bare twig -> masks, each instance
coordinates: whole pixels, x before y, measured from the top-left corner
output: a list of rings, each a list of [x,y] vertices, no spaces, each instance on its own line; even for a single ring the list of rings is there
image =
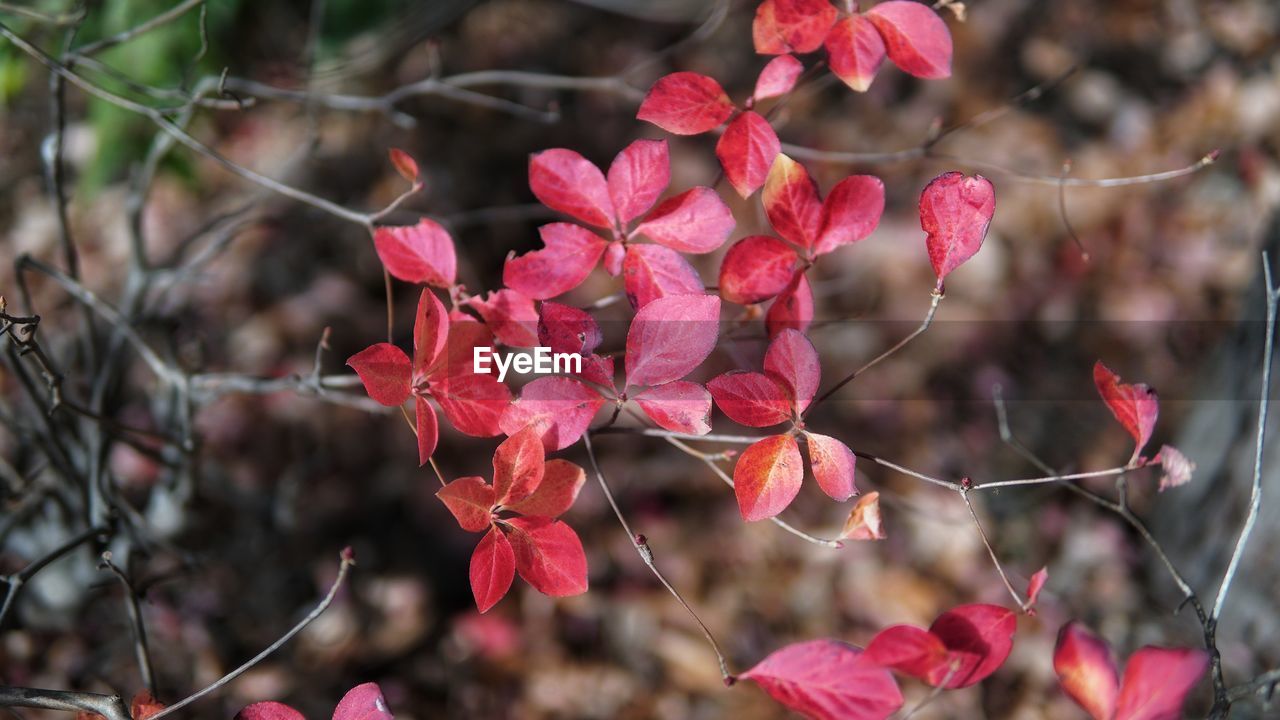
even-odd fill
[[[131,720],[131,714],[120,696],[92,693],[0,686],[0,707],[20,707],[70,712],[87,712],[102,716],[108,720]]]
[[[112,562],[112,553],[103,552],[99,567],[110,571],[119,581],[124,590],[126,605],[134,638],[135,654],[144,685],[154,696],[156,688],[144,622],[138,600],[138,596],[125,572]]]

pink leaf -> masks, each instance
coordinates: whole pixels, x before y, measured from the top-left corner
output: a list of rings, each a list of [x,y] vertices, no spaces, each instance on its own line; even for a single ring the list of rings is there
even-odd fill
[[[493,342],[492,334],[488,327],[467,314],[456,311],[450,315],[449,328],[444,348],[434,362],[424,370],[420,368],[416,374],[419,379],[423,377],[436,381],[475,374],[474,349],[478,347],[492,348]]]
[[[843,502],[857,493],[854,474],[856,458],[848,446],[835,438],[810,432],[805,432],[810,462],[815,478],[820,488],[829,496],[839,502]]]
[[[771,167],[781,148],[777,134],[767,120],[754,111],[745,111],[732,120],[716,144],[716,154],[728,180],[738,194],[745,199],[765,184]]]
[[[507,505],[524,499],[534,492],[542,481],[545,470],[545,452],[540,435],[534,427],[526,426],[506,439],[497,447],[493,456],[493,485],[496,505]]]
[[[753,24],[753,40],[756,52],[762,54],[780,54],[793,52],[801,54],[812,52],[819,48],[837,16],[837,10],[826,0],[766,0],[758,8]]]
[[[906,72],[916,77],[928,79],[946,78],[951,74],[952,40],[945,23],[940,16],[925,4],[911,0],[891,0],[873,6],[865,15],[880,33],[889,59]]]
[[[512,545],[506,536],[498,527],[494,526],[490,528],[473,551],[469,572],[471,588],[479,612],[483,613],[492,607],[505,596],[514,580],[516,561]]]
[[[793,402],[785,388],[775,378],[757,372],[732,371],[712,379],[707,386],[718,407],[731,419],[740,424],[752,427],[767,427],[779,424],[792,418]]]
[[[724,123],[734,111],[735,107],[719,83],[710,77],[692,72],[677,72],[662,77],[650,88],[637,113],[637,119],[650,122],[670,132],[680,135],[696,135],[710,130]]]
[[[394,720],[381,691],[377,684],[370,682],[352,688],[344,696],[335,709],[332,720]]]
[[[840,534],[840,538],[863,541],[870,540],[880,540],[887,537],[883,527],[882,518],[879,506],[879,492],[873,491],[859,498],[847,519]]]
[[[439,299],[428,289],[424,289],[420,295],[415,318],[413,372],[415,379],[421,378],[437,359],[447,345],[449,330],[448,314]]]
[[[509,289],[502,289],[487,294],[483,299],[478,295],[468,299],[466,303],[477,311],[499,341],[506,345],[514,347],[532,347],[538,344],[537,330],[539,315],[531,299],[518,291]]]
[[[1094,381],[1100,395],[1113,415],[1134,439],[1136,443],[1134,458],[1140,453],[1150,440],[1159,412],[1157,392],[1145,384],[1125,384],[1120,382],[1120,378],[1100,361],[1096,361],[1093,372]]]
[[[800,490],[803,478],[803,464],[796,441],[789,435],[777,435],[765,438],[746,448],[739,457],[733,472],[735,492],[743,519],[748,522],[761,520],[776,516],[790,505]]]
[[[647,388],[633,398],[645,414],[661,427],[674,432],[697,435],[702,435],[710,432],[710,416],[712,397],[703,386],[693,382],[679,380]]]
[[[836,185],[823,203],[819,235],[813,251],[818,255],[830,252],[842,246],[866,238],[878,225],[885,206],[884,187],[882,181],[875,176],[855,175],[846,178]]]
[[[1132,654],[1128,661],[1121,683],[1114,720],[1178,720],[1183,717],[1182,708],[1187,696],[1204,675],[1209,666],[1209,657],[1207,651],[1196,649],[1171,649],[1155,647],[1144,647]]]
[[[1043,567],[1032,575],[1028,583],[1026,605],[1030,615],[1035,613],[1031,610],[1037,603],[1039,594],[1043,589],[1048,578],[1047,568]]]
[[[594,226],[608,228],[614,225],[615,212],[605,177],[597,167],[578,153],[571,150],[556,148],[535,154],[530,158],[529,173],[529,183],[534,195],[546,206]]]
[[[554,597],[572,596],[586,592],[588,585],[586,558],[581,542],[575,532],[563,522],[542,517],[516,517],[506,521],[511,529],[510,538],[515,555],[515,563],[520,576],[541,593]]]
[[[585,356],[593,353],[602,341],[602,333],[595,319],[586,311],[573,307],[548,301],[542,303],[538,326],[538,342],[557,353],[579,353]]]
[[[439,430],[438,425],[438,419],[435,411],[423,396],[415,394],[415,432],[420,466],[427,464],[437,446]]]
[[[412,183],[417,181],[419,176],[419,167],[415,160],[406,152],[398,148],[390,148],[388,154],[390,160],[397,171],[404,179]]]
[[[789,328],[804,332],[808,329],[814,318],[814,304],[812,292],[807,277],[800,272],[775,300],[766,314],[766,325],[769,337],[775,337],[784,330]]]
[[[721,295],[725,300],[744,305],[756,303],[776,296],[785,290],[795,276],[794,270],[799,259],[793,248],[772,236],[756,235],[737,241],[727,252],[721,265],[718,285]]]
[[[270,701],[254,703],[244,708],[235,716],[234,720],[305,720],[305,716],[291,707],[277,702]]]
[[[398,406],[408,399],[411,390],[412,365],[408,356],[399,348],[388,343],[377,343],[348,358],[347,365],[353,368],[360,378],[369,396],[384,406]]]
[[[1175,447],[1168,445],[1163,445],[1157,455],[1157,459],[1162,467],[1161,477],[1159,483],[1159,492],[1186,484],[1190,481],[1197,465]]]
[[[959,172],[953,171],[939,175],[931,181],[921,194],[919,208],[922,229],[927,233],[926,243],[929,257],[940,284],[950,272],[974,255],[979,250],[986,234],[995,209],[994,188],[988,180],[980,175],[968,177]]]
[[[859,648],[838,641],[822,639],[790,645],[769,655],[766,659],[739,677],[756,683],[778,702],[793,710],[816,720],[885,720],[903,705],[903,698],[894,679],[888,671],[868,660]]]
[[[758,102],[790,93],[804,69],[803,64],[792,55],[781,55],[768,62],[758,77],[753,94],[753,99]]]
[[[683,256],[672,250],[658,245],[644,244],[628,245],[623,266],[624,287],[631,305],[638,310],[654,300],[671,295],[703,294],[704,286],[695,269]]]
[[[439,224],[429,219],[422,219],[417,225],[401,227],[378,227],[374,233],[375,249],[381,261],[391,275],[405,282],[424,283],[438,287],[446,288],[454,285],[456,272],[456,259],[453,241],[447,231]]]
[[[603,266],[610,276],[617,277],[622,271],[622,266],[626,248],[624,244],[620,242],[612,242],[608,246],[604,254],[604,259]]]
[[[511,402],[510,390],[491,375],[475,374],[463,374],[450,378],[432,381],[430,391],[439,403],[444,414],[457,429],[465,434],[476,437],[491,437],[500,433],[499,419]]]
[[[615,157],[608,171],[607,181],[609,193],[616,212],[618,224],[624,225],[649,210],[670,182],[670,167],[668,146],[666,140],[638,140],[631,143]]]
[[[1060,629],[1053,657],[1054,669],[1065,692],[1096,720],[1111,720],[1115,711],[1119,689],[1118,674],[1107,643],[1093,633],[1081,623],[1072,620]]]
[[[609,243],[594,233],[580,226],[567,223],[553,223],[539,227],[539,233],[545,247],[518,257],[509,257],[504,265],[503,283],[533,299],[548,299],[570,291],[582,283],[599,261]]]
[[[613,358],[596,355],[583,356],[582,372],[580,375],[583,379],[601,386],[610,390],[615,390],[614,385],[615,368]]]
[[[720,298],[709,295],[673,295],[654,300],[638,311],[631,324],[626,341],[625,362],[628,386],[657,385],[682,378],[703,362],[715,348],[719,327]]]
[[[542,481],[534,492],[523,500],[507,505],[507,509],[529,516],[556,517],[567,511],[574,503],[585,480],[585,472],[580,466],[562,459],[551,459],[546,462],[544,475]]]
[[[634,235],[641,235],[677,251],[691,253],[704,253],[713,251],[722,245],[736,226],[731,210],[712,188],[699,186],[667,199],[656,207],[634,231]]]
[[[821,368],[816,350],[806,336],[799,331],[787,329],[780,332],[772,341],[765,355],[764,364],[765,371],[777,378],[788,391],[794,403],[796,416],[802,414],[809,405],[817,391],[821,375]]]
[[[1003,664],[1012,649],[1012,639],[1016,626],[1016,615],[1005,607],[983,604],[958,606],[940,615],[927,631],[910,626],[893,626],[882,631],[868,644],[867,653],[876,662],[921,679],[936,687],[959,688],[971,686],[986,678]]]
[[[829,65],[832,72],[854,91],[863,92],[868,89],[884,60],[886,53],[884,42],[872,22],[862,15],[854,14],[838,22],[828,35],[825,41]]]
[[[763,190],[762,198],[766,214],[774,230],[783,238],[803,248],[811,248],[817,239],[822,218],[822,204],[820,200],[817,185],[804,167],[784,154],[779,153],[768,174]]]
[[[501,418],[501,429],[512,435],[530,424],[535,428],[547,451],[556,451],[569,446],[580,438],[604,402],[600,395],[577,380],[560,377],[542,377],[531,382],[522,389],[520,398],[510,405]]]
[[[496,503],[494,488],[479,476],[470,476],[453,480],[436,492],[436,497],[441,500],[457,520],[462,529],[471,532],[482,532],[491,525],[492,511]]]

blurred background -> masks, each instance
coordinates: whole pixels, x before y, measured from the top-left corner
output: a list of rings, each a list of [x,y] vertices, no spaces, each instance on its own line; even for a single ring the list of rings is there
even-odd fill
[[[1260,251],[1280,256],[1280,7],[1264,0],[972,0],[963,23],[943,9],[956,44],[953,78],[920,82],[886,65],[867,94],[855,94],[819,70],[772,117],[783,141],[823,151],[873,154],[805,162],[824,190],[852,172],[884,178],[887,213],[871,237],[822,259],[812,274],[818,310],[811,334],[830,380],[874,357],[921,322],[933,283],[915,208],[920,189],[942,170],[986,173],[997,186],[997,215],[983,251],[953,276],[933,328],[899,354],[848,386],[808,423],[856,448],[940,477],[996,480],[1040,474],[1000,439],[992,394],[1000,386],[1018,439],[1057,470],[1081,471],[1122,465],[1132,448],[1092,388],[1094,360],[1159,389],[1163,403],[1153,445],[1174,443],[1200,466],[1191,485],[1157,496],[1155,470],[1130,478],[1131,502],[1203,597],[1212,598],[1247,504],[1263,334]],[[588,549],[591,591],[554,601],[521,584],[486,616],[476,615],[466,578],[474,536],[462,532],[435,498],[436,477],[413,463],[413,438],[399,418],[297,392],[239,392],[232,386],[207,393],[191,411],[198,448],[183,473],[127,442],[108,442],[100,472],[135,517],[110,545],[141,597],[161,701],[173,701],[212,681],[271,642],[307,611],[335,577],[339,549],[353,545],[359,564],[333,606],[295,641],[183,717],[227,718],[253,700],[281,699],[320,719],[355,682],[379,681],[398,718],[783,718],[787,713],[751,685],[727,690],[695,624],[653,580],[592,484],[566,517]],[[208,0],[150,32],[78,60],[75,70],[98,85],[180,115],[194,136],[241,165],[349,208],[382,208],[406,187],[385,157],[396,146],[417,158],[427,187],[386,220],[404,224],[424,214],[446,224],[458,245],[461,281],[474,291],[499,287],[503,257],[538,247],[536,226],[555,217],[532,198],[525,173],[530,152],[568,146],[602,165],[635,137],[669,139],[675,189],[714,183],[739,220],[735,238],[769,231],[756,197],[743,202],[720,180],[712,136],[674,138],[634,119],[639,99],[655,78],[678,69],[712,74],[740,103],[765,62],[750,46],[754,2],[681,0]],[[101,408],[120,423],[168,434],[173,409],[134,354],[85,331],[85,316],[59,285],[30,272],[27,304],[10,260],[24,253],[65,268],[61,230],[44,163],[56,118],[63,118],[66,212],[84,286],[119,306],[162,357],[190,371],[274,377],[345,374],[344,359],[385,333],[383,274],[364,229],[257,188],[183,147],[163,154],[141,207],[134,201],[157,130],[147,119],[67,87],[61,112],[47,71],[9,41],[0,42],[0,289],[13,313],[39,312],[42,343],[65,370],[65,395],[88,398],[95,353],[118,359]],[[880,491],[888,539],[834,550],[802,542],[767,523],[743,524],[730,491],[701,463],[656,439],[600,437],[596,449],[629,518],[741,671],[785,643],[827,635],[862,645],[887,623],[925,624],[956,603],[1010,603],[965,508],[954,495],[863,462],[858,487]],[[1122,520],[1055,486],[986,493],[976,503],[996,551],[1018,587],[1042,565],[1051,573],[1036,617],[1022,617],[1011,661],[981,686],[942,694],[916,718],[1083,718],[1058,688],[1050,660],[1058,626],[1083,618],[1125,656],[1143,644],[1198,646],[1201,630],[1155,556]],[[4,684],[126,693],[142,688],[119,582],[96,567],[101,547],[86,546],[48,567],[25,589],[0,631],[0,679]],[[22,424],[39,420],[9,365],[0,370],[3,470],[0,572],[14,572],[84,528],[60,478]],[[1280,574],[1266,547],[1280,539],[1280,504],[1270,503],[1228,605],[1220,643],[1230,685],[1280,664]],[[170,0],[72,2],[0,3],[0,23],[55,56],[114,35],[179,4]],[[397,90],[425,80],[496,69],[608,81],[501,81],[466,86],[488,98]],[[487,473],[494,444],[443,428],[438,460],[447,478]],[[808,484],[784,519],[821,537],[835,536],[848,513]],[[703,377],[758,363],[764,343],[747,331],[698,371]],[[142,293],[129,283],[139,244],[158,269],[199,256],[195,273],[162,275]],[[1217,163],[1168,181],[1062,187],[1060,179],[1124,178],[1186,168],[1217,148]],[[923,144],[935,123],[947,128],[1000,109],[1004,114],[948,135],[927,157],[875,157]],[[618,291],[618,283],[598,271],[566,300],[581,307]],[[396,285],[397,337],[407,342],[416,291]],[[200,84],[226,107],[184,106]],[[930,694],[923,683],[902,679],[908,708]],[[693,261],[711,285],[723,251]],[[1192,717],[1208,708],[1207,680],[1187,708]],[[601,315],[625,323],[624,302]],[[616,350],[625,325],[607,325]],[[586,465],[580,445],[561,455]],[[1041,84],[1041,97],[1009,102]],[[716,431],[740,431],[717,414]],[[1233,717],[1264,717],[1244,705]]]

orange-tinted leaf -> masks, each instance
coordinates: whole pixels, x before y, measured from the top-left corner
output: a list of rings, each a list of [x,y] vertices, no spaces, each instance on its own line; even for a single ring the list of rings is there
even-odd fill
[[[766,659],[739,677],[756,683],[779,703],[814,720],[885,720],[903,705],[903,698],[894,679],[888,671],[868,659],[859,648],[834,640],[821,639],[790,645],[769,655]]]
[[[817,185],[804,167],[786,155],[779,153],[773,163],[764,185],[762,198],[766,214],[774,230],[783,238],[803,248],[811,248],[818,238],[822,216],[822,208]]]
[[[452,238],[440,224],[424,218],[417,225],[396,227],[378,227],[374,233],[375,250],[390,275],[405,282],[424,283],[438,287],[447,288],[454,284],[456,272],[456,256]]]
[[[844,525],[840,535],[840,539],[861,540],[880,540],[887,537],[883,528],[882,518],[879,506],[879,494],[876,490],[860,497],[851,511]]]
[[[718,337],[719,325],[720,299],[716,296],[698,294],[694,295],[673,295],[657,299],[649,303],[637,312],[628,331],[625,354],[625,367],[628,386],[657,385],[682,378],[703,362],[714,349]]]
[[[436,492],[436,497],[441,500],[453,515],[463,529],[470,532],[481,532],[490,526],[495,502],[494,488],[479,476],[469,476],[453,480]]]
[[[347,365],[357,372],[369,396],[376,401],[386,406],[396,406],[408,399],[411,390],[412,365],[408,356],[399,348],[388,343],[377,343],[348,358]]]
[[[606,179],[599,169],[577,152],[560,147],[535,154],[530,158],[529,173],[529,183],[534,194],[545,206],[597,227],[611,228],[614,223],[615,213]]]
[[[1153,647],[1144,647],[1133,653],[1128,660],[1121,683],[1114,720],[1177,720],[1183,717],[1182,708],[1189,693],[1205,674],[1209,666],[1209,657],[1206,651],[1198,649],[1176,649]]]
[[[783,292],[793,280],[798,257],[793,248],[772,236],[756,235],[738,241],[730,247],[721,264],[718,286],[722,297],[731,302],[745,305],[760,302],[776,296]]]
[[[680,254],[668,248],[650,244],[632,244],[627,247],[623,268],[624,289],[633,308],[640,309],[657,299],[673,295],[703,294],[704,285],[693,266]]]
[[[541,377],[531,382],[522,389],[520,398],[511,404],[501,418],[501,428],[508,434],[516,433],[526,426],[534,427],[547,451],[560,450],[576,442],[586,430],[592,419],[604,403],[604,399],[595,391],[575,379],[560,377]]]
[[[748,447],[738,458],[733,475],[736,495],[742,517],[746,521],[756,521],[773,517],[785,510],[799,492],[803,478],[803,466],[799,448],[791,435],[777,435],[765,438]]]
[[[701,384],[678,380],[648,388],[633,398],[645,414],[661,427],[674,432],[699,435],[710,432],[710,416],[712,397]]]
[[[1107,643],[1079,622],[1073,621],[1063,626],[1059,633],[1053,659],[1054,669],[1065,692],[1096,720],[1111,720],[1115,711],[1119,690],[1118,674]]]
[[[792,55],[780,55],[767,63],[758,77],[753,94],[753,99],[757,102],[787,94],[794,88],[797,81],[804,69],[803,64]]]
[[[130,703],[130,712],[132,720],[146,720],[156,714],[165,709],[165,705],[157,701],[149,690],[144,689],[135,694]]]
[[[1093,371],[1093,376],[1098,392],[1113,415],[1137,443],[1134,452],[1135,457],[1142,451],[1151,437],[1159,412],[1157,392],[1145,384],[1122,384],[1119,377],[1100,361],[1096,361]]]
[[[586,592],[588,585],[586,558],[581,542],[575,532],[563,522],[542,517],[517,517],[507,521],[511,531],[509,536],[515,555],[515,563],[520,576],[541,593],[555,597],[571,596]]]
[[[926,187],[920,197],[919,210],[922,229],[927,233],[926,243],[929,257],[940,285],[947,275],[977,252],[986,236],[995,208],[994,188],[988,180],[980,175],[968,177],[959,172],[953,171],[936,176]]]
[[[608,171],[607,182],[609,193],[617,215],[618,223],[624,225],[649,210],[670,182],[670,167],[668,146],[666,140],[635,140],[615,157]]]
[[[758,8],[753,24],[753,40],[756,52],[762,54],[807,53],[818,50],[837,16],[837,10],[826,0],[766,0]]]
[[[793,404],[788,392],[777,379],[758,372],[732,371],[712,379],[707,386],[718,407],[731,419],[740,424],[752,427],[767,427],[784,422],[792,417]]]
[[[398,148],[391,148],[389,151],[389,158],[399,174],[406,180],[412,183],[417,181],[419,177],[419,168],[417,162],[406,152]]]
[[[828,253],[842,246],[866,238],[877,227],[883,212],[885,200],[883,183],[878,177],[863,175],[855,175],[846,178],[836,185],[823,203],[819,235],[814,248],[815,254]]]
[[[775,131],[766,119],[754,111],[745,111],[734,118],[718,141],[716,147],[716,154],[728,180],[738,194],[745,199],[765,184],[771,167],[781,148],[780,142]]]
[[[469,576],[472,590],[479,612],[484,613],[502,599],[508,591],[514,579],[516,563],[512,545],[504,533],[494,525],[484,536],[474,550],[471,558]]]
[[[927,5],[913,0],[891,0],[873,6],[865,15],[880,33],[888,58],[907,73],[920,78],[932,79],[949,77],[951,73],[952,41],[950,34],[943,19]]]
[[[821,368],[816,349],[804,334],[796,330],[787,329],[780,332],[771,342],[764,358],[764,368],[766,372],[777,378],[788,391],[794,404],[796,416],[800,415],[809,405],[815,395],[819,385],[821,374]]]
[[[723,245],[735,226],[733,215],[727,205],[712,188],[700,186],[690,189],[666,200],[657,206],[634,231],[634,235],[643,235],[654,241],[677,251],[691,253],[704,253],[713,251]]]
[[[808,329],[814,318],[814,303],[811,288],[805,274],[801,273],[796,275],[788,286],[773,302],[766,314],[766,325],[768,333],[771,338],[788,328],[804,332]]]
[[[839,21],[831,31],[825,41],[829,65],[832,72],[854,91],[862,92],[868,89],[886,56],[885,44],[874,25],[864,16],[855,14]]]
[[[508,505],[507,509],[529,516],[556,517],[567,511],[573,505],[585,480],[585,472],[580,466],[562,459],[551,459],[546,462],[543,480],[532,494],[522,500]]]
[[[637,112],[637,119],[650,122],[672,133],[682,135],[693,135],[705,132],[717,127],[726,121],[736,108],[719,83],[710,77],[692,72],[678,72],[661,77],[650,89]]]
[[[537,331],[539,315],[531,299],[518,291],[510,289],[503,289],[488,293],[485,297],[473,296],[465,302],[477,311],[500,342],[510,347],[532,347],[538,345]]]
[[[545,452],[540,435],[534,427],[526,426],[508,438],[497,447],[493,457],[493,486],[495,498],[494,504],[505,505],[520,501],[534,492],[542,481],[545,470]]]
[[[513,288],[533,299],[548,299],[570,291],[582,283],[599,261],[609,243],[594,233],[580,226],[567,223],[553,223],[539,227],[539,233],[545,248],[516,257],[509,257],[504,266],[503,281],[506,286]]]
[[[842,442],[829,436],[805,432],[810,462],[815,478],[819,486],[825,493],[836,501],[843,502],[857,493],[854,474],[856,458],[850,449]]]

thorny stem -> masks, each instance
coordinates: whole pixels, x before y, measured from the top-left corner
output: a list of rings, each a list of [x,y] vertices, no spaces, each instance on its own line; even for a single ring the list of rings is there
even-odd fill
[[[691,606],[666,578],[656,565],[653,553],[644,535],[636,534],[624,516],[598,463],[591,440],[591,433],[583,434],[584,444],[592,470],[613,512],[639,555],[651,572],[666,589],[683,607],[698,625],[717,658],[722,678],[727,686],[736,683],[736,677],[730,671],[725,656],[711,631]]]

